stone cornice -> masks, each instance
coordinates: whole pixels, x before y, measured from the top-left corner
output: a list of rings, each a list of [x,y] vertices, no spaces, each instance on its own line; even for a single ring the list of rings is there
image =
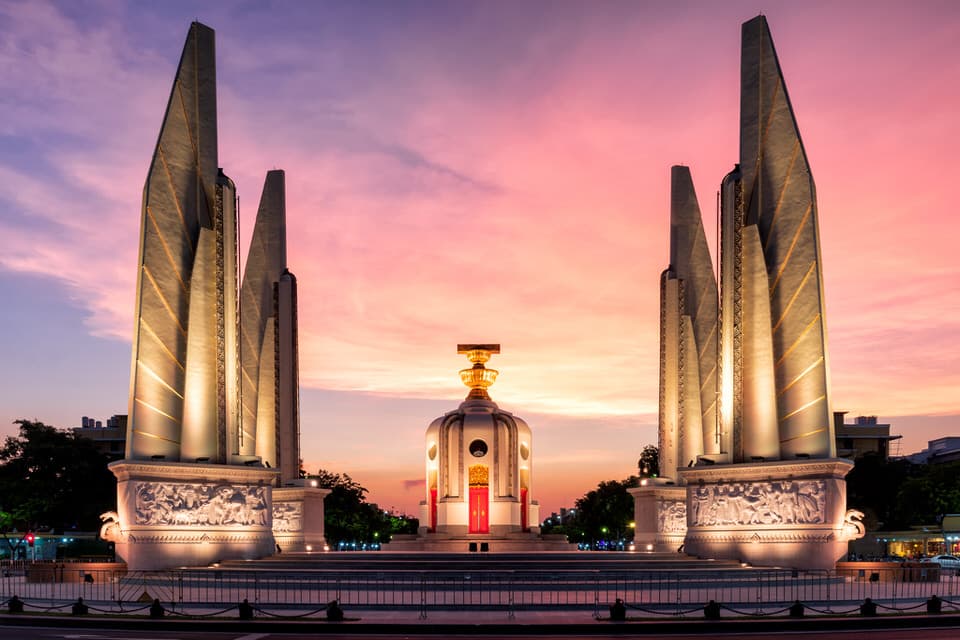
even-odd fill
[[[274,505],[280,501],[303,501],[307,496],[323,498],[332,491],[329,489],[314,487],[294,487],[273,488],[272,493]]]
[[[695,486],[701,482],[710,483],[762,481],[813,478],[833,478],[842,479],[854,467],[850,460],[835,458],[817,459],[733,464],[690,467],[679,471],[681,478],[690,486]]]
[[[686,487],[674,485],[650,485],[631,488],[626,489],[632,496],[652,496],[658,499],[678,500],[682,501],[686,499]]]
[[[185,463],[160,461],[120,460],[110,463],[109,467],[120,482],[131,480],[175,480],[181,482],[196,482],[207,483],[216,482],[250,484],[272,484],[279,476],[279,470],[266,468],[235,465]]]

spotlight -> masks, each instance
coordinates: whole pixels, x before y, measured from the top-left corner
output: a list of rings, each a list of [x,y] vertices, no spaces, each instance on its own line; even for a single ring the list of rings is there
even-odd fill
[[[195,462],[200,463],[205,463],[210,461],[210,458],[207,456],[203,456],[205,457],[200,457],[196,458]]]
[[[808,459],[811,457],[809,453],[797,453],[796,452],[795,457],[799,459]]]
[[[156,454],[151,456],[152,461],[153,460],[161,460],[165,459],[166,456],[162,454]]]

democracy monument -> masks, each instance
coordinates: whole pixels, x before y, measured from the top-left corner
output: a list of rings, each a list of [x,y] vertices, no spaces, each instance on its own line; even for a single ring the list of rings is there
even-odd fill
[[[656,550],[682,550],[689,555],[799,568],[832,568],[851,540],[863,536],[862,513],[846,511],[845,477],[854,464],[836,457],[831,407],[829,365],[815,187],[765,17],[759,16],[742,25],[740,160],[720,185],[719,293],[689,168],[674,165],[671,177],[670,264],[661,276],[659,438],[661,477],[635,489],[636,542]]]
[[[721,182],[719,280],[715,273],[689,168],[675,165],[671,174],[670,263],[660,278],[660,354],[659,441],[661,478],[646,478],[634,494],[637,549],[796,568],[832,568],[851,540],[864,535],[859,513],[846,510],[845,478],[853,463],[836,457],[830,399],[830,378],[815,188],[765,17],[760,16],[742,25],[740,161]],[[125,458],[109,465],[118,480],[118,510],[104,515],[103,535],[132,570],[152,570],[323,549],[323,498],[328,492],[300,478],[296,277],[287,269],[284,171],[273,170],[266,176],[243,277],[239,276],[237,188],[218,165],[214,30],[193,22],[184,47],[144,188]],[[499,344],[463,344],[457,348],[472,364],[459,375],[470,391],[458,408],[432,421],[425,434],[425,483],[418,534],[394,537],[390,551],[544,551],[572,549],[562,537],[539,535],[539,505],[533,498],[533,438],[526,421],[498,407],[487,392],[498,372],[485,366]]]

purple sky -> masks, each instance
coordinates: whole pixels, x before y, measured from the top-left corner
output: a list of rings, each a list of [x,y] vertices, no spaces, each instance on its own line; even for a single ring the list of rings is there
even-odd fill
[[[763,9],[768,17],[818,188],[835,409],[879,416],[904,435],[902,453],[921,449],[928,438],[960,433],[960,223],[955,211],[960,101],[960,4],[948,2],[888,3],[830,2],[363,2],[190,3],[0,2],[0,297],[7,301],[1,325],[0,433],[12,433],[14,418],[35,418],[64,427],[126,411],[141,190],[189,21],[198,19],[217,30],[221,165],[239,186],[244,254],[265,171],[287,170],[289,261],[300,282],[303,448],[308,467],[350,472],[384,506],[413,511],[420,496],[422,434],[432,418],[455,407],[465,394],[455,374],[467,362],[454,351],[458,341],[501,342],[504,352],[490,363],[502,373],[491,395],[504,407],[525,417],[534,429],[534,494],[547,514],[604,480],[632,474],[641,448],[656,439],[658,277],[667,260],[669,165],[690,165],[711,236],[716,187],[737,158],[739,25]]]

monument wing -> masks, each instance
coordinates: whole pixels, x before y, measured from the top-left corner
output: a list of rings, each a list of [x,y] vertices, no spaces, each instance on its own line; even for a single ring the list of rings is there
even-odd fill
[[[827,345],[815,186],[766,20],[762,15],[743,24],[743,45],[741,67],[741,164],[747,225],[757,224],[768,278],[781,456],[790,459],[798,452],[816,457],[831,457],[834,451],[830,408]]]
[[[156,454],[178,460],[183,405],[185,365],[189,316],[190,285],[201,227],[211,227],[217,172],[217,147],[214,31],[195,22],[190,29],[177,71],[143,193],[140,250],[129,414],[131,427],[127,453],[127,458],[147,458]]]

